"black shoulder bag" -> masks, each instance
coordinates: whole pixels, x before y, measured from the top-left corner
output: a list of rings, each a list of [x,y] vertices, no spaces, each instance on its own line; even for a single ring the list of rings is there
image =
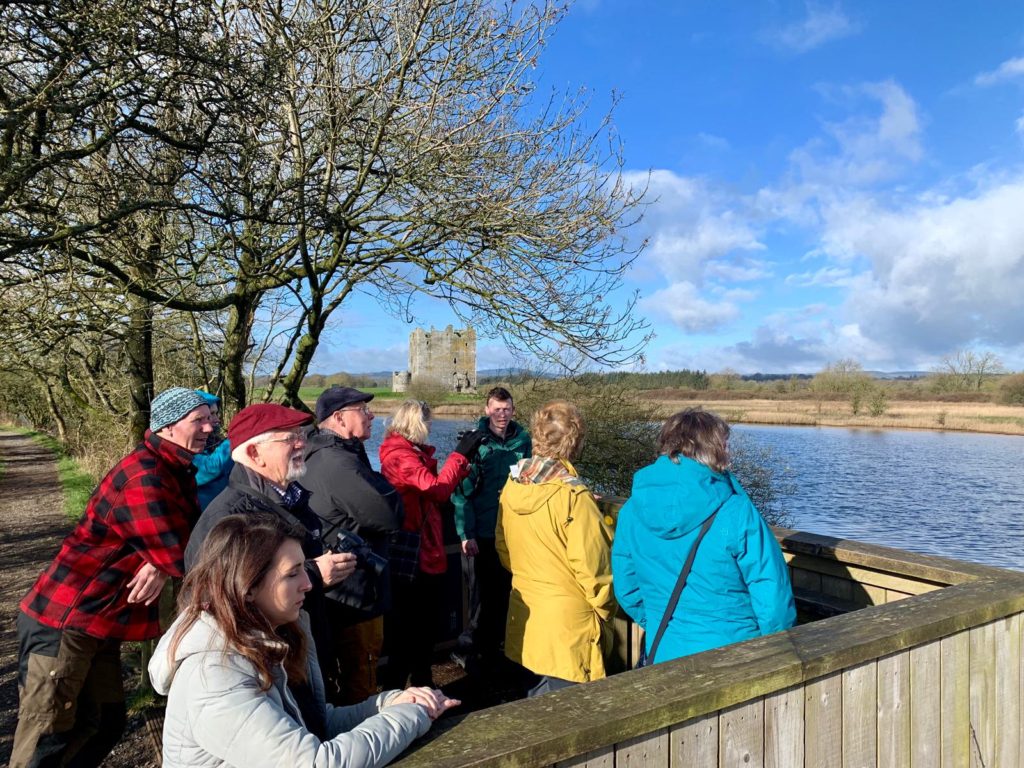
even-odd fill
[[[688,575],[691,570],[697,550],[702,540],[710,528],[717,514],[717,508],[704,522],[698,535],[690,550],[687,558],[679,576],[658,629],[650,646],[650,653],[642,654],[637,664],[637,668],[648,666],[654,663],[655,656],[662,637],[673,614],[686,583]]]

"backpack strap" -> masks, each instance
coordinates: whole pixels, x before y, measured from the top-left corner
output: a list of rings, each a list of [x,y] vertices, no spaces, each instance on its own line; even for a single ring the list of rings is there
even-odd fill
[[[656,634],[650,647],[650,651],[646,660],[646,664],[653,664],[658,647],[669,622],[674,612],[692,567],[698,547],[710,528],[717,514],[717,508],[704,522],[696,539],[691,548],[677,581]]]

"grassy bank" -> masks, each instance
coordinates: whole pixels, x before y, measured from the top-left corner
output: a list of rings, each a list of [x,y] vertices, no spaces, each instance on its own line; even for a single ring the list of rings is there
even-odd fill
[[[882,429],[930,429],[1018,435],[1024,435],[1024,407],[953,398],[927,400],[918,393],[911,399],[890,398],[885,400],[883,412],[873,416],[867,404],[862,404],[858,413],[853,413],[852,403],[846,397],[818,398],[809,396],[806,392],[790,393],[773,392],[768,396],[732,391],[649,390],[637,392],[641,399],[657,407],[664,417],[685,407],[700,406],[713,410],[732,423],[815,426],[860,427]],[[474,418],[483,411],[483,395],[449,394],[442,397],[427,397],[439,418]],[[375,393],[374,411],[383,414],[393,412],[400,402],[411,395],[379,388],[364,390]],[[302,389],[303,399],[312,406],[323,389],[310,387]]]
[[[666,415],[685,408],[699,405],[714,411],[732,423],[820,426],[859,427],[882,429],[918,429],[949,430],[1018,435],[1024,435],[1024,411],[1021,407],[979,402],[952,402],[896,400],[888,402],[884,413],[876,416],[863,412],[855,415],[849,402],[802,399],[723,399],[710,393],[706,395],[670,396],[660,395],[649,399]]]
[[[30,437],[36,442],[52,452],[57,463],[58,475],[63,489],[64,501],[64,513],[71,521],[77,521],[81,516],[96,484],[92,476],[82,470],[76,461],[65,452],[59,442],[48,434],[11,426],[0,426],[5,431],[14,432]]]

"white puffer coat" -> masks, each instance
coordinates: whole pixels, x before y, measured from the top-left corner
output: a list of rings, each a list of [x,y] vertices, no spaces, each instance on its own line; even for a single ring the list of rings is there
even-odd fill
[[[275,668],[273,686],[267,691],[260,691],[260,680],[254,664],[239,654],[225,649],[225,639],[216,621],[205,612],[185,635],[171,660],[168,651],[177,627],[177,620],[162,638],[148,667],[155,691],[168,697],[163,736],[163,768],[198,768],[235,766],[239,768],[274,768],[285,765],[321,768],[376,768],[387,764],[430,727],[431,722],[424,707],[408,703],[386,706],[397,691],[387,691],[351,707],[335,707],[324,704],[329,741],[322,741],[304,726],[298,706],[287,687],[284,668]],[[311,650],[308,666],[310,681],[318,701],[324,702],[324,689],[315,655]]]

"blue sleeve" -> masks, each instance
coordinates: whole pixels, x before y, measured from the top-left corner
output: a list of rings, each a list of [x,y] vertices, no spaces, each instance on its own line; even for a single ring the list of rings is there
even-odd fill
[[[630,498],[620,510],[612,546],[611,559],[614,593],[621,608],[641,627],[646,627],[646,617],[642,597],[639,586],[632,549],[633,529],[631,506],[633,502]]]
[[[196,467],[197,471],[195,479],[198,486],[204,485],[216,479],[230,470],[233,463],[231,458],[229,441],[225,439],[220,442],[211,453],[198,453],[193,458],[193,463]]]
[[[748,589],[752,606],[761,634],[768,634],[790,628],[795,622],[796,616],[795,603],[787,566],[780,547],[770,528],[744,492],[740,492],[727,503],[741,505],[738,516],[736,550],[737,564]],[[739,487],[739,482],[734,480],[734,485]]]

